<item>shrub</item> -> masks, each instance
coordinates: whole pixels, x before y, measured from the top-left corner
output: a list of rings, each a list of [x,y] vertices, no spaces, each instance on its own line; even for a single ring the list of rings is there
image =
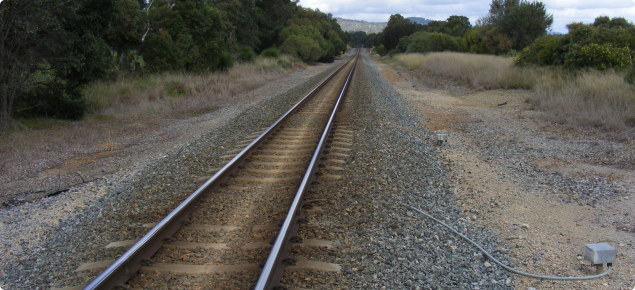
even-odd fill
[[[410,39],[410,43],[407,48],[406,53],[422,53],[431,52],[454,51],[461,51],[461,48],[459,44],[458,38],[453,37],[445,34],[439,33],[418,32],[408,37]]]
[[[281,46],[281,51],[283,52],[299,58],[300,59],[305,62],[314,62],[318,60],[322,55],[322,50],[318,42],[311,38],[306,36],[300,35],[293,35],[288,37]]]
[[[82,119],[87,109],[86,101],[82,97],[79,91],[73,90],[69,92],[65,90],[64,85],[60,83],[54,83],[47,86],[39,86],[31,92],[16,100],[16,116],[21,117],[29,117],[44,116],[63,119]]]
[[[171,36],[165,30],[158,34],[151,34],[143,43],[141,47],[141,53],[146,64],[146,69],[151,72],[157,72],[174,70],[182,67],[184,60],[180,50],[178,48],[173,41]]]
[[[280,51],[280,50],[274,47],[266,49],[265,50],[261,52],[261,56],[265,57],[276,58],[280,57],[281,52]]]
[[[582,69],[589,68],[598,70],[617,69],[624,69],[629,62],[629,49],[635,48],[635,27],[621,18],[614,18],[610,21],[608,17],[598,17],[594,24],[572,23],[567,26],[569,33],[563,36],[545,36],[537,39],[533,44],[522,51],[515,65],[522,65],[535,64],[543,66],[548,65],[563,65],[569,69]]]
[[[506,34],[502,33],[499,27],[494,27],[488,31],[485,36],[484,41],[485,46],[489,52],[493,54],[498,55],[508,52],[512,47],[512,42]]]
[[[295,24],[283,29],[280,33],[280,37],[279,39],[281,43],[280,48],[282,52],[295,56],[306,62],[314,62],[321,58],[326,57],[331,49],[332,43],[324,39],[316,27],[304,25],[295,25]]]
[[[385,48],[383,44],[379,45],[375,50],[375,52],[381,56],[387,55],[385,54],[387,53]]]
[[[621,69],[627,65],[629,61],[628,52],[627,48],[618,48],[614,47],[610,44],[600,44],[593,43],[583,46],[577,45],[573,45],[569,50],[565,57],[564,63],[565,67],[574,69],[577,68],[593,68],[599,70],[605,70],[611,68]]]
[[[227,53],[228,52],[225,52],[221,53],[218,64],[218,67],[221,69],[228,69],[232,67],[234,62],[234,59],[231,54]]]
[[[485,46],[483,37],[481,34],[481,28],[479,27],[470,29],[466,32],[461,40],[461,46],[463,51],[471,53],[486,53],[487,51]]]
[[[521,51],[518,56],[514,64],[523,66],[531,64],[536,64],[541,66],[558,65],[563,63],[563,52],[562,37],[554,35],[547,35],[539,38],[531,45]]]
[[[252,49],[251,47],[244,45],[242,46],[240,46],[238,50],[238,60],[242,61],[243,62],[253,62],[255,58],[255,54]]]

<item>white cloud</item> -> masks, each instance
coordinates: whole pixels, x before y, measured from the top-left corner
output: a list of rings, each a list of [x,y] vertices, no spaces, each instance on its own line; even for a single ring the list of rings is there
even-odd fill
[[[337,17],[376,22],[386,22],[390,15],[399,13],[406,17],[414,16],[437,20],[444,20],[453,15],[467,16],[473,24],[481,16],[485,15],[488,11],[491,0],[450,0],[446,1],[430,0],[382,0],[370,0],[366,1],[352,0],[301,0],[300,5],[304,7],[317,8],[323,12],[330,13]],[[623,17],[630,21],[635,21],[635,0],[543,0],[548,12],[554,16],[553,31],[566,33],[566,24],[573,22],[581,22],[590,23],[597,17],[603,15],[611,17]]]

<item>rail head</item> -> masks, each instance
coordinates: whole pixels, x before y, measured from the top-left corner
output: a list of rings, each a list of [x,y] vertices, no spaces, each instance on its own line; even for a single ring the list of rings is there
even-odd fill
[[[204,195],[216,189],[236,171],[259,145],[266,141],[268,137],[274,133],[288,116],[292,114],[300,107],[351,61],[355,58],[353,57],[323,80],[262,133],[235,156],[216,173],[173,210],[112,264],[86,286],[83,290],[106,289],[111,289],[118,285],[123,284],[135,274],[152,255],[158,251],[164,244],[164,239],[171,236],[181,227],[181,223],[187,220],[195,205]]]

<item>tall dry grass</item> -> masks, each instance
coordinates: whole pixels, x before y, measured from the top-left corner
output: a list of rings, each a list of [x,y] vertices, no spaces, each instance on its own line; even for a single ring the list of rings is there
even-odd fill
[[[85,94],[89,107],[89,115],[81,121],[65,121],[46,119],[19,120],[23,125],[20,130],[8,132],[0,132],[0,184],[33,175],[47,168],[59,165],[65,160],[81,155],[87,155],[122,148],[142,141],[145,134],[154,138],[162,138],[174,133],[169,131],[163,132],[162,128],[172,123],[174,113],[187,115],[203,113],[224,104],[250,101],[253,97],[244,93],[285,75],[304,68],[302,63],[288,56],[282,56],[278,59],[266,58],[257,58],[254,62],[237,64],[228,71],[203,74],[169,73],[128,78],[122,78],[115,81],[103,81],[94,83],[85,89]],[[158,131],[160,135],[150,135]]]
[[[198,74],[175,72],[119,79],[115,81],[102,81],[94,83],[85,89],[84,94],[89,107],[89,113],[117,117],[123,117],[148,114],[164,114],[176,112],[191,112],[214,106],[220,101],[254,89],[266,83],[303,67],[300,62],[288,56],[282,56],[278,59],[257,57],[253,63],[238,63],[227,71]]]
[[[425,54],[402,54],[394,56],[394,60],[403,67],[410,70],[421,69],[431,76],[454,80],[460,84],[474,88],[497,89],[523,88],[533,90],[534,96],[531,101],[539,109],[545,112],[549,120],[574,126],[592,126],[612,130],[621,130],[635,125],[635,87],[625,82],[622,72],[610,71],[584,71],[572,72],[553,67],[513,67],[513,58],[485,55],[446,52]]]
[[[496,88],[521,88],[530,89],[535,79],[540,73],[534,69],[512,67],[513,59],[488,55],[479,55],[449,52],[442,53],[418,54],[414,53],[408,54],[399,54],[393,57],[397,62],[406,68],[411,70],[416,69],[421,69],[432,75],[437,77],[453,79],[463,85],[468,85],[475,88],[495,89]]]
[[[628,127],[635,126],[635,87],[625,82],[622,74],[612,71],[603,72],[595,71],[586,71],[574,75],[570,74],[552,75],[540,77],[534,85],[534,91],[535,97],[533,101],[538,108],[549,113],[548,118],[555,122],[580,126],[586,126],[601,127],[612,130],[622,130]]]

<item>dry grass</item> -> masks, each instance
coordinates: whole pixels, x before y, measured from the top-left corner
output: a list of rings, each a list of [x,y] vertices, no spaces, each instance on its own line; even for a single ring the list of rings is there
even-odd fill
[[[407,69],[422,69],[436,77],[449,78],[454,80],[463,85],[467,85],[476,88],[492,89],[501,88],[530,88],[536,78],[540,74],[534,69],[512,67],[513,59],[488,55],[479,55],[448,52],[442,53],[418,54],[401,54],[394,56],[395,60]]]
[[[144,124],[142,126],[128,122],[124,123],[112,120],[107,121],[88,118],[78,122],[49,120],[43,119],[38,121],[40,124],[25,130],[5,134],[0,141],[0,184],[28,176],[43,169],[49,168],[61,163],[62,161],[75,156],[111,150],[117,147],[117,143],[124,142],[132,142],[125,137],[135,136],[153,126]]]
[[[568,72],[558,68],[530,67],[514,67],[512,58],[484,55],[445,52],[425,54],[403,54],[394,56],[394,60],[408,70],[421,69],[431,76],[454,80],[460,84],[478,89],[521,88],[533,90],[534,96],[531,102],[539,109],[545,112],[549,120],[573,126],[591,126],[613,131],[635,126],[635,87],[625,82],[621,72],[609,71],[600,72],[596,71]]]
[[[161,129],[171,123],[175,117],[187,117],[193,114],[202,114],[216,109],[225,104],[251,101],[254,97],[247,94],[240,95],[290,73],[304,68],[303,64],[287,56],[283,56],[279,59],[259,58],[253,63],[236,64],[231,70],[198,75],[181,73],[170,73],[94,83],[85,90],[91,113],[81,121],[66,121],[47,119],[37,119],[19,120],[23,125],[20,129],[9,132],[0,132],[0,184],[30,176],[45,169],[60,165],[64,161],[79,155],[85,155],[108,151],[114,151],[141,141],[144,135],[151,133],[170,134],[179,132],[164,133]],[[175,136],[161,135],[155,138],[171,138]]]
[[[589,71],[573,75],[551,75],[542,77],[537,80],[534,86],[535,97],[533,101],[538,108],[549,113],[548,117],[551,121],[578,126],[587,126],[600,127],[611,130],[622,130],[635,125],[635,88],[631,85],[626,83],[622,75],[612,71],[607,72]]]
[[[124,117],[149,114],[156,115],[171,114],[175,112],[191,112],[214,106],[220,101],[256,88],[293,70],[303,68],[300,62],[287,56],[283,56],[279,59],[265,58],[258,57],[253,63],[239,63],[226,72],[213,72],[205,74],[171,73],[120,79],[116,81],[105,81],[94,83],[84,91],[89,107],[89,113],[117,117]]]

